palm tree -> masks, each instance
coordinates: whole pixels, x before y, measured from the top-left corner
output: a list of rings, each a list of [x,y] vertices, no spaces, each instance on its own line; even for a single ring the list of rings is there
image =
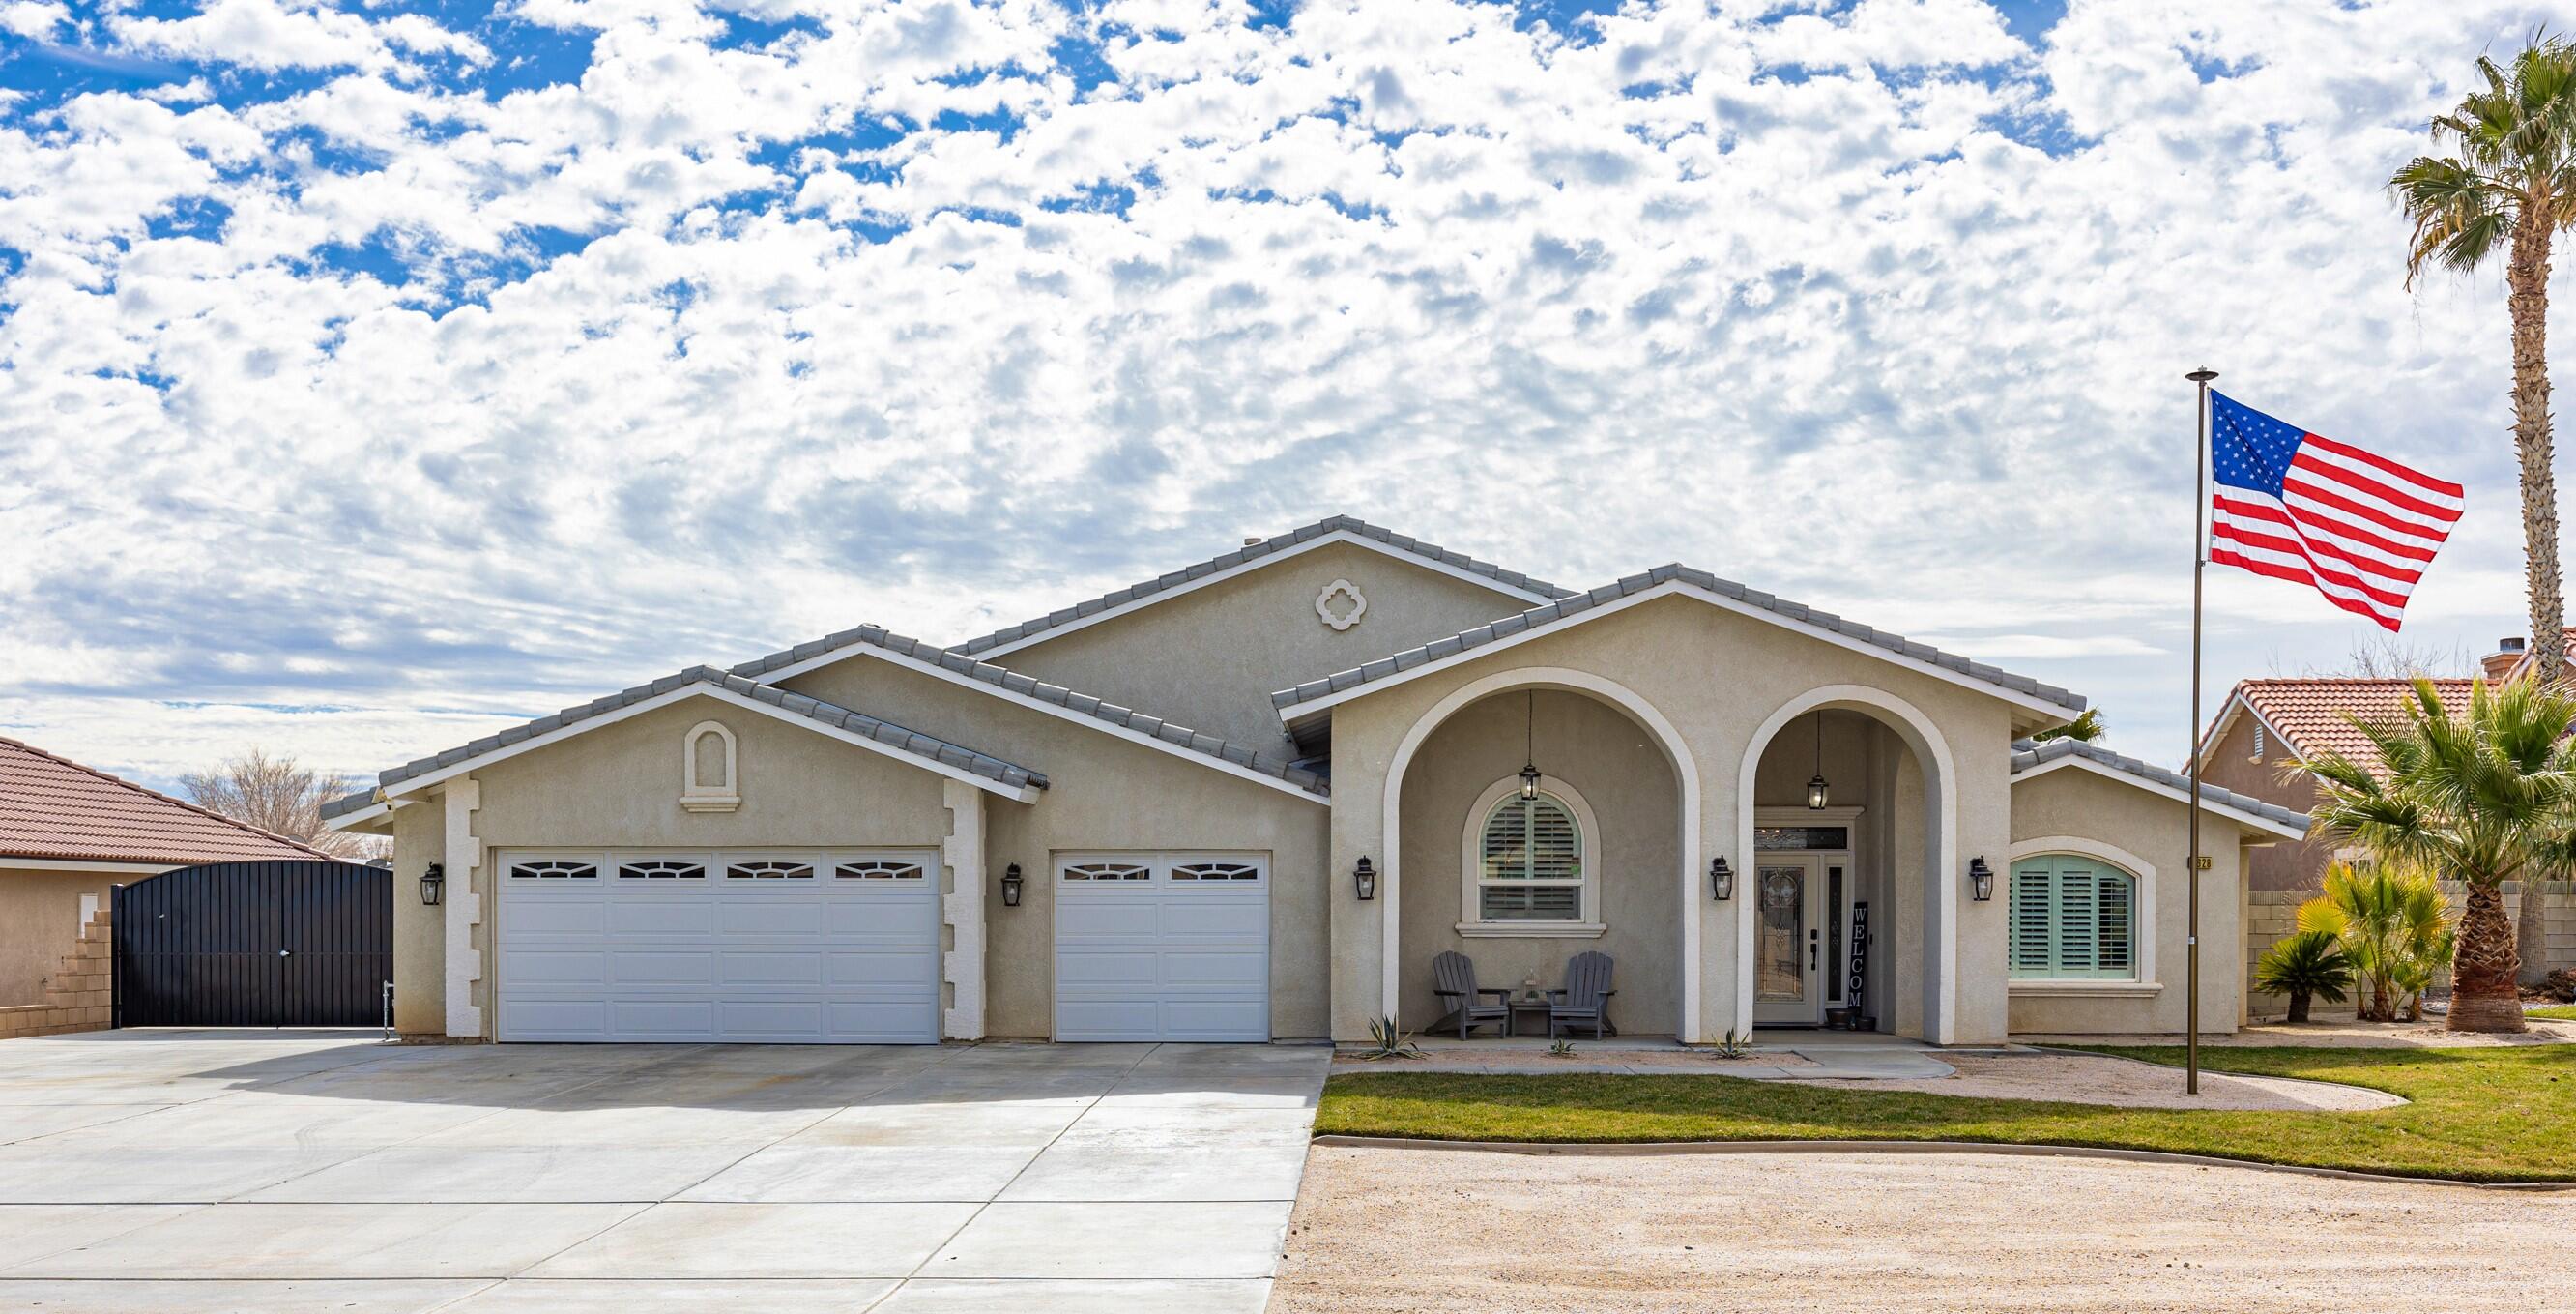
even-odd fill
[[[2448,874],[2468,886],[2465,907],[2457,925],[2449,1030],[2519,1032],[2525,1025],[2515,979],[2518,960],[2513,932],[2502,908],[2501,887],[2505,881],[2552,872],[2576,846],[2576,743],[2567,736],[2576,719],[2576,699],[2535,681],[2515,680],[2496,687],[2474,681],[2465,715],[2454,715],[2430,680],[2418,677],[2396,717],[2380,723],[2351,718],[2384,765],[2384,775],[2340,754],[2319,754],[2303,768],[2316,780],[2319,801],[2312,815],[2329,836],[2359,843],[2392,864]]]
[[[2331,1004],[2341,1004],[2354,983],[2351,961],[2338,936],[2328,931],[2302,929],[2280,940],[2258,960],[2253,984],[2260,991],[2288,996],[2287,1022],[2302,1025],[2311,1020],[2311,1002],[2317,998]]]
[[[2107,729],[2100,708],[2088,708],[2077,717],[2063,725],[2035,733],[2030,737],[2035,743],[2059,739],[2068,739],[2084,742],[2097,742]]]
[[[2545,343],[2548,281],[2555,233],[2576,226],[2576,48],[2543,32],[2505,66],[2482,56],[2477,65],[2486,85],[2429,124],[2436,143],[2456,146],[2455,155],[2417,157],[2396,171],[2388,187],[2414,226],[2408,257],[2408,285],[2428,264],[2466,273],[2505,249],[2513,363],[2513,396],[2525,537],[2528,604],[2541,681],[2555,686],[2566,676],[2564,645]]]
[[[2432,875],[2391,863],[2374,863],[2365,870],[2335,862],[2324,875],[2323,893],[2300,908],[2296,921],[2300,934],[2325,934],[2339,941],[2352,973],[2369,986],[2359,1012],[2364,1020],[2385,1022],[2420,1016],[2420,997],[2441,968],[2448,965],[2456,948],[2446,902]]]

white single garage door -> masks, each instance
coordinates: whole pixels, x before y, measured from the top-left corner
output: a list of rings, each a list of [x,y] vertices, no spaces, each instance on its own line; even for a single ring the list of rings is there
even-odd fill
[[[916,851],[835,850],[651,851],[516,850],[499,854],[498,1038],[505,1041],[936,1043],[940,1032],[940,918],[936,854]]]
[[[1058,856],[1054,862],[1055,926],[1055,1039],[1062,1041],[1269,1041],[1269,883],[1266,858],[1257,855],[1113,854]]]

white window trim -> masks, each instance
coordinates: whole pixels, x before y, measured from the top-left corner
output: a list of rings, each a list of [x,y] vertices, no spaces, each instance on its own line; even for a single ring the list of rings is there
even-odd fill
[[[1520,789],[1517,772],[1491,784],[1469,810],[1462,831],[1460,853],[1460,919],[1454,930],[1466,938],[1598,938],[1608,929],[1599,917],[1600,871],[1596,859],[1600,833],[1593,812],[1580,792],[1559,778],[1542,774],[1539,791],[1560,800],[1573,813],[1580,839],[1578,855],[1583,875],[1577,899],[1584,918],[1576,921],[1488,920],[1481,917],[1481,849],[1485,821],[1497,806]]]
[[[2014,843],[2007,852],[2005,901],[2008,910],[2011,869],[2026,858],[2065,853],[2110,864],[2131,877],[2133,882],[2132,917],[2137,977],[2133,980],[2076,981],[2056,978],[2011,978],[2007,961],[2008,993],[2035,997],[2051,995],[2084,996],[2150,996],[2163,989],[2156,972],[2156,896],[2158,877],[2155,865],[2126,850],[2091,838],[2059,835],[2034,838]]]
[[[727,812],[739,809],[738,744],[735,734],[721,722],[711,719],[700,722],[687,731],[683,743],[681,807],[689,812]],[[720,785],[708,786],[699,784],[699,756],[701,741],[709,732],[721,739],[723,759]]]

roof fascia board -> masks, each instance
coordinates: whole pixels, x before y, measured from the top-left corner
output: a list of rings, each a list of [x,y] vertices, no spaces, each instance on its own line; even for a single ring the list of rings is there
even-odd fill
[[[325,829],[336,832],[353,830],[362,823],[387,815],[399,804],[410,800],[388,798],[368,806],[325,819],[323,823]]]
[[[709,697],[850,744],[1018,802],[1034,802],[1039,795],[1034,786],[1016,787],[804,717],[700,680],[600,714],[385,787],[388,800],[416,795],[432,786],[520,754],[695,697]],[[353,820],[376,814],[374,805],[334,820]]]
[[[23,858],[0,854],[0,867],[10,871],[28,871],[154,875],[184,867],[205,864],[193,862],[146,862],[112,859]],[[276,860],[251,858],[219,858],[207,860],[213,862]]]
[[[2273,742],[2287,752],[2289,756],[2303,763],[2307,761],[2307,757],[2290,738],[2248,701],[2240,690],[2233,692],[2198,749],[2198,760],[2206,767],[2218,744],[2222,742],[2238,715],[2253,716]]]
[[[2187,793],[2150,778],[2136,775],[2076,754],[2070,754],[2010,776],[2011,784],[2018,785],[2067,767],[2081,767],[2106,779],[2156,793],[2178,802],[2189,802]],[[2200,809],[2293,842],[2307,839],[2308,831],[2293,829],[2277,821],[2203,797]]]
[[[1150,747],[1188,762],[1232,775],[1325,807],[1331,801],[1291,782],[1068,708],[1047,702],[867,642],[857,642],[829,656],[865,655],[922,674],[1124,740]],[[819,664],[819,657],[763,675],[759,682],[770,683]]]
[[[1507,596],[1525,600],[1529,606],[1543,606],[1554,598],[1423,555],[1413,553],[1346,529],[1337,529],[1308,541],[1243,561],[1227,568],[1043,630],[1027,636],[964,655],[986,662],[1154,605],[1333,544],[1347,544],[1372,551],[1399,562],[1439,573]],[[820,664],[843,654],[827,654],[812,660]]]
[[[1881,647],[1713,592],[1676,578],[1616,600],[1592,607],[1556,622],[1527,629],[1500,640],[1465,649],[1416,667],[1278,709],[1283,724],[1454,665],[1511,649],[1530,640],[1557,634],[1661,597],[1686,595],[1737,615],[1753,619],[1979,693],[2046,716],[2051,724],[2063,723],[2074,714],[2065,706],[1929,663],[1916,661]]]

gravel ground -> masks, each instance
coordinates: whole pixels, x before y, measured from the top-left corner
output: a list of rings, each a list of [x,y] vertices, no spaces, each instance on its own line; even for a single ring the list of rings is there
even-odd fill
[[[1319,1146],[1311,1150],[1271,1314],[1729,1311],[2013,1311],[2034,1314],[2209,1314],[2213,1311],[2539,1310],[2576,1308],[2576,1267],[2560,1260],[2559,1243],[2576,1225],[2576,1195],[2327,1179],[2243,1169],[1966,1154],[1772,1154],[1565,1156]]]
[[[1861,1091],[1911,1091],[1943,1095],[2086,1103],[2124,1107],[2300,1111],[2349,1111],[2393,1107],[2407,1103],[2401,1096],[2345,1084],[2203,1072],[2199,1096],[2184,1095],[2182,1070],[2105,1056],[2023,1054],[1991,1056],[1944,1052],[1937,1057],[1957,1070],[1955,1077],[1913,1080],[1796,1079],[1800,1084]]]

